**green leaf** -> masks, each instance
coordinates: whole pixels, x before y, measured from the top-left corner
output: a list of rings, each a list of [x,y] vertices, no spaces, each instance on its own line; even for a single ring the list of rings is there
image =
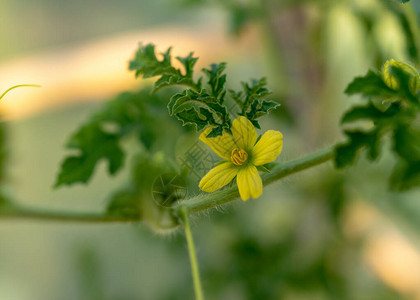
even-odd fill
[[[367,147],[369,151],[368,153],[368,157],[370,160],[374,160],[378,157],[379,153],[379,136],[377,131],[365,132],[358,130],[351,131],[349,130],[344,132],[348,137],[348,141],[337,146],[336,148],[335,163],[337,168],[343,168],[354,163],[357,154],[362,148]]]
[[[254,126],[260,129],[260,125],[256,119],[261,117],[262,116],[267,114],[281,105],[273,101],[267,100],[262,101],[260,100],[255,100],[252,104],[249,112],[247,112],[245,116],[254,124]]]
[[[361,77],[356,77],[348,86],[344,92],[348,95],[360,94],[363,96],[368,97],[379,97],[384,99],[395,96],[395,91],[389,88],[384,82],[380,73],[375,71],[370,70],[365,76]]]
[[[140,44],[139,48],[135,55],[134,59],[130,61],[129,65],[129,69],[135,71],[136,77],[142,75],[144,79],[164,74],[177,74],[176,68],[172,67],[171,60],[171,48],[168,48],[166,52],[162,53],[163,57],[162,60],[158,60],[155,53],[155,46],[152,44],[148,44],[144,46]]]
[[[172,115],[178,111],[182,110],[182,107],[186,108],[186,105],[199,104],[208,106],[210,102],[211,103],[216,103],[216,99],[208,94],[204,89],[199,92],[189,89],[182,92],[184,93],[177,94],[172,97],[168,105],[169,114]]]
[[[398,2],[405,3],[409,2],[411,0],[397,0]]]
[[[247,117],[254,125],[255,127],[260,128],[260,126],[257,119],[267,114],[279,106],[279,104],[271,100],[267,100],[264,98],[272,93],[266,87],[267,83],[266,78],[261,78],[260,80],[252,79],[250,83],[242,82],[243,92],[236,92],[232,90],[229,91],[232,98],[241,109],[240,115]]]
[[[116,128],[116,133],[121,137],[129,134],[134,131],[138,131],[138,136],[140,140],[147,149],[151,148],[155,139],[159,135],[159,131],[156,127],[154,119],[155,120],[156,111],[159,111],[164,102],[158,97],[150,94],[148,88],[135,93],[130,93],[126,92],[121,94],[111,101],[105,104],[102,110],[92,116],[90,122],[101,124],[101,126],[108,124],[114,125]],[[158,114],[163,115],[163,113]]]
[[[405,124],[400,124],[394,131],[393,137],[394,147],[395,152],[404,160],[408,163],[420,161],[420,132],[414,130]]]
[[[205,128],[209,123],[209,119],[205,119],[201,118],[199,114],[196,110],[195,108],[190,108],[175,114],[177,118],[183,122],[183,126],[188,125],[195,125],[197,130],[198,131],[199,131]]]
[[[64,161],[55,186],[57,187],[64,184],[72,184],[78,182],[87,183],[92,175],[97,163],[102,159],[106,159],[109,163],[109,172],[114,175],[123,163],[124,155],[119,145],[121,140],[130,135],[136,136],[145,149],[150,150],[155,146],[155,141],[159,138],[167,137],[164,130],[168,125],[166,120],[168,116],[162,108],[166,97],[162,97],[150,94],[150,89],[145,89],[135,93],[123,93],[107,103],[84,124],[70,139],[67,144],[67,148],[77,150],[80,154],[68,156]],[[161,122],[156,122],[157,118]]]
[[[201,79],[196,82],[193,79],[193,70],[198,58],[194,57],[192,52],[186,57],[178,57],[176,58],[183,66],[185,74],[182,74],[182,70],[172,66],[171,48],[168,48],[166,52],[162,54],[162,59],[160,60],[156,57],[155,50],[155,46],[152,44],[148,44],[144,47],[141,43],[136,53],[134,59],[129,62],[129,69],[135,72],[136,77],[143,76],[143,78],[148,78],[158,76],[162,76],[155,82],[154,91],[166,87],[176,85],[184,85],[199,90],[201,87]]]
[[[390,178],[390,188],[404,190],[420,185],[420,169],[418,168],[420,160],[420,133],[415,124],[419,118],[420,102],[418,91],[420,87],[420,76],[414,68],[404,63],[393,60],[389,60],[385,63],[382,74],[371,70],[365,77],[357,77],[346,89],[346,94],[360,94],[369,100],[366,104],[353,107],[342,116],[342,124],[346,124],[361,120],[367,120],[372,121],[372,126],[368,132],[361,130],[345,130],[348,140],[337,146],[335,161],[337,168],[342,168],[353,163],[360,149],[365,148],[369,149],[368,156],[372,161],[378,157],[380,151],[379,144],[381,137],[386,133],[390,132],[393,140],[393,149],[396,160],[396,166]],[[375,100],[387,101],[387,105],[379,105]]]
[[[193,57],[193,52],[189,52],[191,53],[186,57],[177,57],[177,60],[183,65],[185,70],[185,74],[184,77],[192,79],[194,68],[195,65],[198,59],[197,57]]]
[[[129,180],[127,186],[114,194],[111,198],[107,207],[107,211],[108,215],[134,218],[145,221],[154,228],[166,229],[176,227],[178,223],[171,213],[171,205],[180,199],[184,198],[186,194],[186,183],[183,176],[178,174],[175,170],[171,162],[160,152],[153,155],[148,153],[142,152],[135,157],[132,163],[132,167]]]
[[[182,76],[178,75],[174,75],[164,74],[155,82],[153,93],[162,88],[177,85],[181,85],[190,86],[196,88],[195,83],[191,80]],[[198,86],[202,85],[201,84],[201,81],[199,81]]]
[[[63,163],[55,185],[57,187],[64,184],[69,185],[78,182],[87,183],[91,177],[97,162],[102,159],[106,159],[110,165],[108,167],[110,174],[115,174],[123,164],[124,160],[124,154],[119,145],[119,139],[117,135],[104,132],[98,124],[90,124],[81,128],[77,133],[72,136],[67,145],[67,148],[72,149],[76,149],[81,153],[77,155],[68,157]]]
[[[415,130],[406,124],[400,124],[395,130],[393,136],[393,141],[394,143],[393,148],[400,159],[398,161],[391,176],[390,185],[392,189],[403,191],[407,190],[416,186],[420,186],[420,132]]]
[[[342,124],[348,123],[360,120],[371,120],[375,122],[379,122],[381,120],[385,120],[389,122],[399,113],[401,109],[399,103],[392,103],[390,107],[384,111],[378,109],[371,101],[366,105],[360,106],[356,106],[352,108],[344,114],[341,120]]]
[[[197,130],[201,130],[207,126],[215,126],[208,135],[213,137],[221,135],[224,129],[230,130],[231,118],[225,103],[227,92],[226,87],[227,77],[224,73],[227,63],[211,64],[209,68],[203,68],[202,71],[208,79],[206,87],[202,87],[203,78],[193,81],[194,67],[197,61],[192,52],[187,57],[177,57],[178,61],[182,64],[183,70],[173,67],[171,61],[170,47],[163,55],[160,60],[156,57],[154,45],[149,44],[145,46],[140,45],[135,57],[130,63],[130,70],[136,71],[136,77],[141,75],[145,78],[160,76],[155,82],[154,91],[164,87],[175,85],[183,85],[189,87],[172,96],[167,106],[170,115],[176,116],[185,125],[190,124],[195,125]],[[231,97],[241,109],[240,115],[247,117],[256,127],[260,128],[257,119],[279,106],[276,102],[264,99],[271,93],[266,87],[267,83],[265,78],[257,80],[253,79],[250,83],[242,83],[243,92],[229,91]]]
[[[182,91],[184,93],[175,94],[171,99],[168,105],[168,108],[170,115],[174,115],[183,122],[183,125],[191,124],[195,125],[198,131],[202,129],[207,125],[215,126],[220,129],[214,129],[210,134],[210,136],[218,136],[214,134],[222,135],[222,128],[230,128],[230,118],[225,106],[218,103],[217,99],[209,94],[203,89],[199,92],[190,89]]]
[[[416,70],[411,70],[411,65],[409,71],[415,72],[415,76],[407,71],[406,68],[403,68],[398,65],[396,66],[392,66],[388,72],[390,73],[393,84],[392,85],[394,89],[397,93],[397,99],[407,102],[407,101],[416,104],[420,104],[417,92],[420,87],[420,80],[419,75]],[[406,66],[405,64],[402,65]]]
[[[224,128],[222,126],[218,126],[214,128],[213,128],[207,136],[208,138],[220,136],[224,133],[223,132]]]
[[[211,94],[217,99],[220,104],[223,104],[225,95],[226,95],[226,91],[224,88],[226,81],[226,74],[223,74],[224,71],[226,67],[226,63],[223,62],[219,64],[211,64],[209,69],[203,69],[203,71],[207,76],[209,79],[208,83],[211,88]]]
[[[420,186],[420,161],[413,161],[409,163],[401,159],[396,165],[390,178],[390,188],[394,190],[402,191],[406,191],[412,188]]]
[[[238,107],[242,107],[244,103],[243,102],[242,97],[243,99],[243,91],[239,91],[237,92],[233,90],[229,90],[229,93],[231,97],[238,106]]]

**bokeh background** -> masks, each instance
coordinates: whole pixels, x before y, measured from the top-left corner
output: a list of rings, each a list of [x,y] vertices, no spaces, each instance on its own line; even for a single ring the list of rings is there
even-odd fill
[[[414,24],[420,8],[419,0],[403,5],[393,0],[323,0],[314,1],[236,0],[171,0],[73,1],[53,0],[1,0],[0,5],[0,90],[22,83],[41,84],[42,89],[26,88],[14,90],[1,101],[0,108],[5,134],[4,146],[7,150],[6,175],[2,183],[3,192],[18,203],[41,209],[78,212],[103,212],[112,193],[126,183],[129,177],[129,168],[112,177],[106,174],[106,162],[99,164],[89,185],[76,185],[53,190],[53,186],[60,164],[67,152],[63,147],[70,134],[107,101],[124,91],[141,89],[152,82],[135,78],[126,68],[139,42],[153,42],[161,52],[171,45],[175,55],[185,55],[192,51],[199,57],[199,69],[213,62],[226,61],[229,87],[240,87],[240,81],[266,76],[273,96],[282,106],[262,123],[262,128],[281,130],[285,137],[284,149],[278,161],[286,161],[329,146],[343,139],[338,125],[342,111],[359,100],[344,95],[343,90],[355,76],[365,74],[369,68],[379,68],[390,57],[419,67],[419,47]],[[420,194],[418,190],[400,194],[388,192],[387,181],[393,165],[392,157],[386,150],[378,163],[371,164],[360,158],[357,165],[346,171],[335,171],[330,163],[285,179],[265,189],[262,198],[244,203],[240,201],[192,219],[205,293],[209,299],[420,299]],[[146,224],[82,224],[0,219],[0,300],[95,299],[193,299],[193,292],[187,251],[182,231],[159,235]],[[187,130],[185,139],[192,144],[196,135]]]

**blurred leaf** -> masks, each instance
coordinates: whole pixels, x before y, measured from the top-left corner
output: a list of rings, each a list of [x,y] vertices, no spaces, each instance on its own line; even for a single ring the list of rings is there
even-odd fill
[[[420,186],[420,161],[415,161],[409,163],[401,159],[396,165],[390,178],[390,187],[395,190],[404,191],[411,189],[411,188]]]
[[[386,133],[391,132],[393,139],[393,150],[396,155],[397,163],[391,178],[390,187],[395,189],[404,190],[419,185],[420,169],[418,168],[420,160],[420,133],[414,126],[420,110],[420,96],[418,92],[420,85],[420,78],[418,73],[413,67],[390,59],[384,66],[382,77],[379,72],[369,71],[365,77],[357,77],[346,89],[346,94],[360,94],[369,100],[366,104],[353,107],[342,116],[342,124],[346,124],[361,120],[373,121],[370,129],[345,130],[344,132],[348,138],[346,142],[339,144],[336,148],[335,164],[337,168],[342,168],[354,163],[358,153],[361,149],[367,148],[369,160],[376,160],[380,152],[380,140]],[[388,105],[379,107],[373,100],[388,101]]]
[[[95,300],[99,300],[104,299],[104,287],[102,278],[102,274],[100,266],[100,262],[97,256],[94,251],[90,248],[84,248],[79,251],[77,259],[77,265],[79,272],[78,278],[80,287],[83,292],[83,299]]]
[[[391,121],[393,117],[399,113],[400,109],[400,103],[392,103],[390,107],[384,111],[378,109],[371,101],[366,105],[360,106],[356,106],[352,108],[344,114],[341,120],[342,124],[356,121],[365,119],[367,120],[371,120],[375,122],[379,122],[381,120],[385,120],[385,122]]]
[[[396,128],[393,135],[394,143],[394,150],[399,157],[401,158],[394,169],[390,183],[392,188],[400,190],[407,190],[415,186],[420,186],[420,131],[417,131],[405,125],[401,125]]]
[[[370,160],[374,160],[378,157],[379,153],[378,145],[379,139],[378,132],[375,131],[371,132],[365,132],[357,130],[355,131],[344,131],[348,138],[348,141],[337,146],[336,149],[336,168],[342,168],[347,166],[353,164],[359,150],[366,147],[369,149],[369,154],[368,156]]]
[[[104,105],[103,109],[91,117],[91,122],[116,126],[116,131],[119,136],[122,137],[134,131],[138,133],[139,139],[146,148],[149,149],[153,146],[154,140],[159,136],[159,131],[156,127],[156,115],[164,115],[160,112],[163,102],[160,96],[150,95],[148,88],[135,93],[126,92],[119,95],[113,100]]]
[[[181,199],[185,198],[187,190],[186,191],[187,184],[185,178],[181,175],[175,172],[171,172],[169,173],[165,173],[158,176],[153,183],[152,192],[153,198],[159,206],[165,207],[169,207],[176,202]]]
[[[418,1],[410,2],[410,5],[414,11],[411,11],[411,8],[402,6],[395,3],[389,3],[388,7],[397,18],[402,27],[404,36],[406,40],[406,46],[409,57],[409,60],[418,64],[419,62],[419,52],[420,54],[419,44],[416,37],[419,24],[418,20],[416,20],[415,12],[416,10],[416,5],[418,5]]]
[[[360,94],[366,97],[377,97],[385,99],[391,97],[395,96],[395,91],[389,88],[384,82],[380,73],[370,70],[365,76],[361,77],[356,77],[348,86],[345,91],[346,94],[351,95],[356,94]]]
[[[251,14],[249,8],[242,5],[232,5],[230,9],[231,18],[230,27],[231,31],[235,34],[239,34],[245,26],[251,19]]]
[[[7,141],[7,135],[6,124],[2,122],[0,124],[0,210],[2,209],[6,209],[13,208],[16,204],[8,197],[6,197],[4,192],[2,188],[2,186],[5,180],[6,174],[5,175],[8,156]]]
[[[177,174],[173,165],[161,152],[153,155],[144,152],[137,155],[133,160],[130,180],[128,185],[117,192],[112,196],[107,207],[107,214],[115,216],[135,218],[146,222],[154,228],[167,229],[172,228],[178,225],[178,221],[171,213],[170,206],[175,202],[185,197],[186,192],[185,187],[186,184],[183,177]]]
[[[141,219],[141,203],[142,199],[136,190],[126,189],[128,190],[122,190],[117,192],[113,194],[109,203],[107,207],[107,211],[108,215],[116,216],[124,218],[130,218]]]
[[[69,185],[78,182],[86,183],[90,178],[98,161],[104,158],[104,159],[108,160],[110,174],[114,174],[119,170],[123,163],[124,155],[119,145],[119,137],[114,134],[110,134],[103,131],[98,124],[91,124],[84,126],[72,136],[67,145],[67,148],[72,149],[76,149],[80,151],[79,155],[69,157],[63,162],[60,174],[59,173],[55,187],[65,184]]]
[[[420,161],[420,132],[413,129],[407,125],[401,124],[394,130],[393,140],[394,138],[394,150],[400,157],[408,162]]]
[[[156,139],[160,136],[162,136],[160,124],[156,121],[159,116],[165,115],[161,108],[164,103],[160,97],[151,95],[149,90],[145,89],[135,93],[122,93],[113,100],[105,104],[102,109],[92,116],[89,121],[78,130],[69,140],[66,146],[69,149],[74,149],[78,151],[78,154],[70,156],[64,160],[56,182],[55,187],[58,187],[64,184],[69,185],[79,182],[83,183],[87,183],[91,177],[98,162],[102,159],[108,160],[110,174],[115,174],[123,165],[125,156],[120,146],[121,139],[130,134],[135,133],[142,145],[149,150],[153,147]]]
[[[6,130],[5,125],[4,123],[0,123],[0,181],[1,183],[4,179],[5,173],[4,175],[5,169],[5,165],[7,157],[6,144]]]
[[[148,44],[145,46],[140,45],[134,59],[130,61],[129,66],[129,70],[136,70],[136,77],[142,75],[143,75],[143,78],[148,78],[164,74],[177,74],[176,70],[171,64],[171,57],[170,53],[172,48],[168,48],[166,52],[161,54],[163,56],[162,60],[158,60],[155,53],[155,46],[152,44]]]

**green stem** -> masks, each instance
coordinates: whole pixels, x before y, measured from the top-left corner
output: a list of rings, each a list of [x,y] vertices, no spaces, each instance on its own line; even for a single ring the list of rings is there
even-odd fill
[[[414,41],[417,51],[417,55],[420,55],[420,32],[419,25],[416,13],[414,11],[411,4],[407,3],[402,6],[406,15],[410,28],[412,32]]]
[[[10,207],[0,208],[0,219],[26,219],[33,220],[52,221],[69,222],[92,223],[111,223],[132,222],[136,222],[141,221],[137,218],[133,218],[110,216],[105,214],[83,213],[71,213],[61,212],[47,211],[38,209],[18,207]]]
[[[185,230],[186,239],[188,247],[191,266],[192,275],[194,287],[195,296],[196,300],[204,300],[203,294],[200,277],[197,259],[193,238],[189,222],[188,215],[188,209],[184,206],[179,209],[181,220]]]
[[[16,88],[23,87],[41,87],[40,85],[28,84],[20,84],[22,85],[18,85],[11,87],[4,92],[4,93],[0,95],[0,99],[1,99],[10,91]]]
[[[135,222],[141,220],[137,218],[119,217],[109,216],[105,214],[87,214],[59,212],[40,210],[30,208],[18,207],[13,207],[9,209],[0,207],[0,219],[10,218],[21,219],[27,219],[76,222],[95,223]],[[330,148],[310,154],[304,157],[294,160],[278,164],[272,169],[270,173],[262,176],[264,186],[272,183],[290,175],[321,164],[331,160],[334,156],[334,146]],[[239,193],[237,187],[234,187],[211,193],[202,194],[188,199],[183,200],[175,204],[173,208],[175,212],[179,211],[185,206],[189,213],[195,213],[216,207],[232,201],[239,198]]]
[[[318,165],[331,160],[334,156],[334,147],[332,147],[327,149],[311,154],[299,159],[279,164],[271,170],[271,173],[262,176],[264,186],[265,186],[282,178],[298,172]],[[239,192],[236,186],[232,188],[198,196],[180,201],[174,208],[176,210],[183,206],[187,207],[189,212],[192,213],[203,211],[229,202],[239,198]]]

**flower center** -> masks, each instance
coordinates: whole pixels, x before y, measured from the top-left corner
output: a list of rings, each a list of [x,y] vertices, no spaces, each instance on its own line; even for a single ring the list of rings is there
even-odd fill
[[[242,149],[236,148],[232,150],[231,157],[232,162],[236,165],[239,166],[243,165],[247,160],[248,159],[248,155],[247,152]]]

